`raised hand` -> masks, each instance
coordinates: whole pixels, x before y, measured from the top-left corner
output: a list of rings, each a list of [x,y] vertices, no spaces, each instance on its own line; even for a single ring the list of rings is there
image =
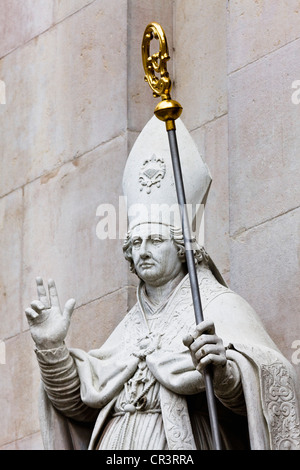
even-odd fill
[[[69,299],[66,303],[62,312],[60,306],[58,296],[55,284],[52,279],[48,281],[48,296],[41,277],[36,278],[38,300],[31,301],[31,306],[25,310],[25,312],[30,329],[32,337],[38,349],[53,349],[62,345],[66,337],[69,327],[71,318],[75,305],[75,299]]]

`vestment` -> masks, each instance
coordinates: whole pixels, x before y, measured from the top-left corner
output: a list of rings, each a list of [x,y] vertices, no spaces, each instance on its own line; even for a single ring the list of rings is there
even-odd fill
[[[152,445],[173,450],[187,450],[209,447],[209,433],[205,433],[205,411],[204,386],[202,376],[193,367],[189,351],[182,343],[182,339],[195,325],[189,279],[186,275],[163,307],[160,328],[149,334],[142,311],[141,299],[124,318],[101,348],[88,353],[77,349],[54,351],[36,351],[44,380],[41,395],[41,428],[46,448],[85,448],[96,449],[101,441],[101,435],[111,413],[115,414],[114,420],[127,420],[125,436],[135,432],[132,420],[144,412],[151,426]],[[222,338],[227,350],[227,357],[232,365],[232,375],[215,391],[218,398],[220,424],[224,438],[229,448],[274,449],[288,448],[300,449],[300,435],[297,382],[294,369],[276,347],[253,310],[242,298],[218,282],[208,267],[199,265],[198,277],[205,318],[211,318],[215,324],[217,334]],[[139,389],[135,380],[140,372],[140,386],[147,387],[153,377],[155,382],[145,395],[138,397]],[[136,386],[135,406],[141,410],[132,414],[126,405],[134,400]],[[158,429],[165,439],[153,441],[153,432]],[[46,394],[50,396],[52,403],[64,411],[57,413]],[[119,428],[118,442],[126,445]],[[124,383],[127,388],[127,401],[120,400],[121,395],[125,396]],[[145,413],[150,402],[153,412]],[[201,445],[201,435],[208,437]],[[143,439],[151,439],[145,435]]]

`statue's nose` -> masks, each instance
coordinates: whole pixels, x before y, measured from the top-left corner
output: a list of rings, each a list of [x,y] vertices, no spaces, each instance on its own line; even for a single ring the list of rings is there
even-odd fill
[[[151,256],[148,245],[147,240],[145,240],[141,243],[140,250],[140,257],[143,259],[147,258]]]

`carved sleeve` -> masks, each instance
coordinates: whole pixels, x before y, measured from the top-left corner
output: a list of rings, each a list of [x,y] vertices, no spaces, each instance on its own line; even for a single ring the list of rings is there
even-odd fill
[[[241,380],[240,372],[238,367],[234,361],[228,360],[227,363],[227,371],[226,378],[220,383],[215,385],[215,391],[216,395],[223,405],[230,409],[236,413],[244,415],[246,414],[246,407]]]
[[[35,350],[38,361],[45,390],[54,407],[61,412],[65,416],[83,422],[90,422],[96,419],[99,410],[89,407],[82,402],[80,392],[80,382],[75,363],[66,346],[64,345],[56,349],[46,350]]]

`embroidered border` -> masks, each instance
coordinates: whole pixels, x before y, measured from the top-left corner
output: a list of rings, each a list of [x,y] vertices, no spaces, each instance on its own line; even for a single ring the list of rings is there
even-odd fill
[[[194,450],[196,449],[192,430],[188,410],[185,399],[184,397],[170,392],[161,385],[160,392],[161,396],[163,420],[168,444],[170,450]]]
[[[293,381],[287,369],[279,362],[275,362],[271,364],[262,366],[262,373],[263,393],[270,429],[272,448],[275,450],[293,450],[300,449],[300,435],[299,420],[297,402],[293,385]]]

